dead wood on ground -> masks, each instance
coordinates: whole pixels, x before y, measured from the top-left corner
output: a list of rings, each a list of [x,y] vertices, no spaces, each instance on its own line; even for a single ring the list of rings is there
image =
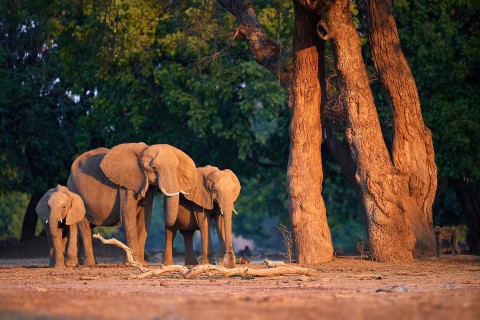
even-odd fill
[[[142,272],[140,275],[131,275],[130,278],[141,279],[167,274],[176,273],[181,275],[187,279],[191,279],[201,275],[230,277],[235,275],[240,276],[248,275],[249,276],[264,277],[286,275],[296,275],[317,276],[318,272],[313,269],[288,265],[281,262],[271,261],[265,258],[265,263],[267,264],[267,268],[258,269],[249,267],[227,268],[215,265],[199,265],[189,270],[186,266],[174,265],[162,266],[157,269],[150,269],[137,262],[133,258],[133,250],[115,238],[109,239],[104,239],[100,234],[96,234],[92,237],[99,239],[102,243],[115,245],[123,249],[126,253],[128,263]]]

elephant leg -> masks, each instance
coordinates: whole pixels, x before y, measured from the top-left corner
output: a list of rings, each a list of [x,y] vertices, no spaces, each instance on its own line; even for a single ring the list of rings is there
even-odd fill
[[[81,237],[83,244],[85,255],[85,260],[84,265],[91,266],[92,266],[98,263],[97,262],[94,256],[93,250],[91,225],[87,218],[85,218],[81,221],[80,221],[78,225],[80,230]]]
[[[122,219],[124,224],[127,242],[127,246],[131,248],[133,252],[133,257],[136,261],[140,263],[145,264],[144,257],[140,257],[140,247],[138,242],[137,217],[138,210],[137,212],[138,201],[134,197],[134,191],[127,189],[120,189],[121,195],[120,197],[121,205],[120,204]]]
[[[147,264],[145,261],[145,246],[149,227],[151,219],[153,203],[154,195],[154,188],[149,188],[146,195],[143,207],[138,207],[139,211],[137,217],[137,232],[139,248],[139,253],[138,258],[143,258],[143,264]]]
[[[50,225],[51,235],[52,233],[52,239],[54,250],[54,267],[57,268],[63,268],[65,267],[64,260],[64,244],[62,234],[62,228],[58,228],[57,226]]]
[[[202,211],[197,213],[197,219],[201,235],[202,249],[202,259],[200,263],[203,264],[209,264],[209,255],[211,255],[211,243],[209,229],[210,227],[209,222],[207,216],[203,210]]]
[[[166,225],[165,230],[165,247],[163,264],[166,265],[172,265],[174,264],[173,257],[173,243],[176,233],[177,229],[176,229],[172,227],[167,227]]]
[[[195,254],[193,248],[193,238],[195,230],[181,230],[180,232],[183,236],[184,238],[185,254],[185,265],[197,265],[198,263],[197,259],[195,258]]]
[[[74,267],[78,265],[78,245],[77,240],[78,232],[77,225],[75,224],[69,226],[68,235],[67,261],[66,262],[67,267]]]
[[[134,260],[144,265],[148,265],[147,264],[145,260],[145,246],[147,235],[146,223],[145,218],[144,208],[140,207],[138,209],[138,213],[136,218],[136,222],[138,242],[138,253],[134,255]]]

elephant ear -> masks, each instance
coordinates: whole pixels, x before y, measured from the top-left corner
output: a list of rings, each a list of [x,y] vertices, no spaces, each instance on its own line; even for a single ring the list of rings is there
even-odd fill
[[[177,171],[177,177],[180,190],[183,194],[187,193],[191,193],[196,186],[197,180],[197,170],[194,162],[187,154],[180,150],[174,147],[170,146],[172,151],[178,159],[179,163]]]
[[[36,207],[36,212],[40,219],[42,223],[48,223],[47,221],[49,220],[50,216],[50,209],[48,205],[48,202],[53,192],[56,192],[56,188],[52,188],[45,193],[38,203]]]
[[[223,170],[223,172],[224,172],[230,176],[232,181],[235,186],[232,196],[233,196],[233,202],[235,202],[237,200],[240,193],[241,187],[240,183],[237,177],[231,170],[227,169]]]
[[[148,178],[142,166],[140,165],[139,158],[141,154],[148,146],[145,143],[141,142],[139,143],[130,143],[120,144],[112,148],[105,156],[101,162],[100,166],[105,175],[114,183],[134,191],[144,197],[148,187]]]
[[[73,225],[77,223],[83,219],[85,217],[86,211],[83,200],[82,200],[80,196],[74,193],[67,189],[67,193],[70,197],[71,201],[71,205],[67,213],[66,220],[66,224],[69,225]]]
[[[211,181],[207,178],[212,174],[219,171],[218,167],[210,166],[203,167],[197,168],[197,182],[195,187],[189,195],[184,195],[187,199],[204,208],[209,210],[213,209],[213,199],[211,193]]]

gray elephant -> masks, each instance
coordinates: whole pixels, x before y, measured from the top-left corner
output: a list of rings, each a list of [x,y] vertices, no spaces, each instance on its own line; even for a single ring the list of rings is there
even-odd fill
[[[40,219],[45,226],[49,247],[50,261],[49,266],[59,268],[65,267],[64,253],[68,239],[68,255],[66,263],[67,266],[75,266],[78,264],[77,251],[77,225],[85,216],[86,211],[82,200],[78,195],[70,191],[64,186],[59,185],[47,191],[37,204],[36,211]]]
[[[202,258],[201,263],[205,264],[209,263],[211,251],[211,241],[209,232],[212,219],[216,219],[217,223],[217,232],[219,236],[220,244],[220,255],[224,257],[224,266],[231,268],[235,267],[235,256],[232,244],[232,214],[234,211],[234,203],[238,198],[241,188],[239,180],[231,170],[219,170],[217,167],[209,166],[197,168],[197,182],[195,187],[191,190],[189,194],[185,194],[180,197],[180,204],[177,219],[173,226],[166,226],[166,239],[164,259],[164,264],[173,264],[172,252],[173,246],[173,241],[177,230],[180,230],[184,237],[185,247],[185,264],[198,264],[194,256],[192,238],[195,230],[200,230],[202,241]]]
[[[124,223],[127,244],[133,251],[133,257],[136,261],[146,265],[144,258],[144,249],[151,217],[155,186],[157,186],[165,196],[165,225],[173,226],[177,218],[179,199],[179,193],[188,193],[193,189],[196,183],[196,169],[193,160],[182,151],[169,145],[163,144],[147,146],[144,142],[119,144],[110,150],[103,148],[98,148],[84,153],[77,158],[72,165],[68,185],[69,189],[81,196],[85,204],[86,210],[86,216],[79,224],[86,255],[85,265],[92,265],[96,263],[92,247],[91,227],[96,226],[114,226]]]

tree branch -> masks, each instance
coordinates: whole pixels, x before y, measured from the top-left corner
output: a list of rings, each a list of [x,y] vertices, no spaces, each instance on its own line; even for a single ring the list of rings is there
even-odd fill
[[[237,18],[238,26],[233,37],[242,37],[247,41],[249,48],[253,55],[255,60],[261,65],[268,69],[280,82],[280,83],[289,95],[292,78],[292,70],[283,70],[280,66],[281,54],[280,45],[271,40],[262,27],[257,17],[254,9],[249,0],[216,0],[220,5]]]
[[[128,263],[142,272],[146,272],[150,271],[150,270],[141,264],[137,262],[133,259],[133,250],[124,244],[120,241],[114,238],[110,239],[104,239],[99,233],[93,235],[93,238],[97,238],[98,239],[104,244],[112,244],[117,246],[124,250],[126,254],[127,260]]]

